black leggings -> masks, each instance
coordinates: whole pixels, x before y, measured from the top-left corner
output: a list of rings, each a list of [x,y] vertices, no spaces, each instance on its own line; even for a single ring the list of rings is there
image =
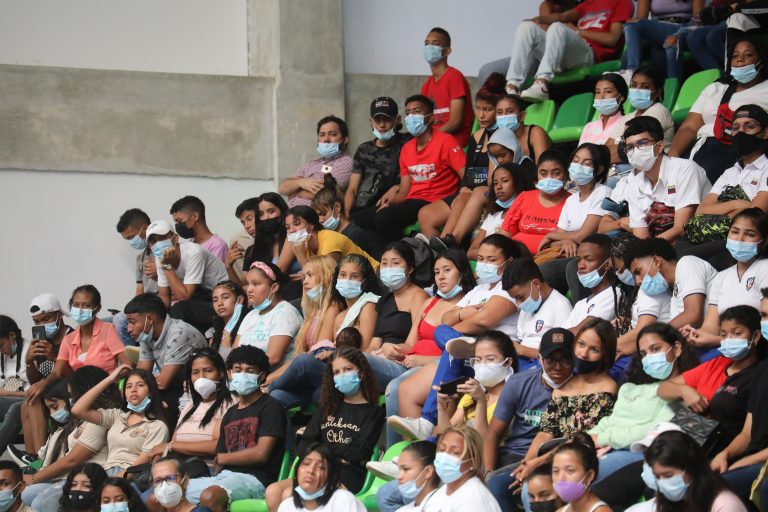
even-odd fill
[[[392,242],[403,238],[403,229],[417,221],[419,209],[431,203],[427,201],[418,199],[407,199],[399,204],[389,206],[378,211],[375,216],[375,223],[376,229],[382,236],[386,243]]]

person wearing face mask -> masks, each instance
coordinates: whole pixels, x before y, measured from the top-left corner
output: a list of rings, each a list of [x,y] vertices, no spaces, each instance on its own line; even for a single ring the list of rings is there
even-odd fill
[[[108,456],[104,466],[110,476],[122,476],[127,468],[150,462],[150,454],[157,444],[166,442],[169,437],[169,430],[164,409],[154,377],[147,371],[124,365],[114,370],[109,376],[74,403],[71,412],[75,417],[100,426],[108,431],[107,438]],[[99,395],[118,381],[121,375],[125,375],[123,394],[124,405],[120,408],[106,409],[95,409],[93,405]]]
[[[101,505],[100,512],[147,512],[147,508],[131,484],[125,479],[114,477],[109,477],[105,481],[101,489],[99,502]]]
[[[562,507],[564,503],[557,494],[554,489],[552,478],[552,467],[549,463],[535,469],[526,481],[528,488],[529,505],[532,512],[555,512]],[[506,511],[502,505],[502,512]]]
[[[203,458],[212,470],[216,444],[222,419],[226,411],[233,403],[233,398],[226,384],[226,366],[220,355],[211,348],[203,347],[192,352],[185,366],[185,383],[191,398],[181,411],[179,421],[169,442],[156,444],[149,453],[152,460],[172,454],[178,454],[185,457],[195,456]]]
[[[215,462],[220,471],[214,476],[189,479],[185,494],[189,501],[217,511],[226,510],[231,502],[242,499],[259,499],[264,497],[265,488],[277,480],[286,442],[287,420],[284,408],[278,401],[261,391],[261,385],[270,371],[269,361],[264,351],[252,346],[242,346],[233,350],[228,357],[227,364],[230,390],[237,395],[238,399],[235,405],[228,409],[221,421],[220,431],[216,447]]]
[[[220,353],[222,358],[226,357],[231,350],[233,342],[237,337],[240,325],[249,311],[245,291],[238,282],[230,281],[225,281],[216,285],[212,294],[212,302],[216,316],[214,320],[212,330],[206,333],[208,343],[212,348]]]
[[[349,131],[345,121],[333,115],[329,115],[319,120],[317,124],[317,151],[319,158],[308,161],[297,171],[295,176],[286,179],[280,182],[278,189],[279,194],[288,197],[288,206],[292,207],[301,205],[308,206],[314,196],[322,187],[324,173],[331,173],[341,188],[346,190],[353,169],[353,160],[347,152],[347,148],[349,140]]]
[[[34,512],[21,501],[21,494],[25,486],[21,469],[13,461],[0,461],[0,512]]]
[[[376,304],[380,298],[378,284],[374,270],[366,259],[358,255],[351,254],[343,257],[337,265],[333,286],[335,299],[346,306],[339,312],[334,320],[333,327],[334,336],[338,334],[341,330],[347,327],[354,327],[360,332],[363,342],[362,349],[368,352],[370,342],[377,319],[376,314]]]
[[[170,209],[170,213],[175,223],[175,230],[181,238],[192,240],[213,254],[224,263],[229,249],[227,243],[219,236],[211,232],[206,222],[205,206],[201,199],[194,196],[186,196],[173,203]]]
[[[628,183],[629,193],[627,198],[629,205],[629,228],[637,238],[660,237],[673,243],[684,234],[684,225],[693,215],[695,210],[711,187],[710,183],[704,170],[691,160],[667,156],[663,149],[663,130],[658,120],[649,116],[639,116],[627,122],[623,137],[629,162],[638,172]]]
[[[204,506],[197,506],[189,501],[186,496],[186,491],[190,479],[186,464],[181,459],[169,456],[160,459],[153,463],[151,470],[153,496],[149,503],[153,505],[159,505],[165,512],[210,512],[210,509]]]
[[[658,435],[645,452],[644,459],[651,471],[647,478],[655,492],[655,498],[629,508],[626,512],[665,512],[669,510],[693,510],[707,512],[746,512],[747,509],[739,498],[729,489],[728,484],[723,478],[710,469],[706,456],[698,444],[687,434],[677,431],[668,431]]]
[[[552,142],[547,133],[543,128],[537,125],[527,123],[525,110],[528,104],[516,94],[505,93],[496,104],[496,113],[497,125],[506,127],[513,131],[517,137],[521,149],[521,153],[536,164],[541,154],[552,146]]]
[[[380,258],[380,251],[375,253],[371,252],[370,235],[348,217],[348,213],[344,205],[344,195],[331,174],[325,174],[324,179],[324,186],[314,197],[310,206],[318,215],[320,222],[325,229],[340,233],[348,238],[365,252],[370,254],[375,258]]]
[[[768,60],[764,54],[764,46],[751,40],[751,36],[746,36],[735,42],[727,58],[728,63],[724,78],[705,87],[692,106],[685,120],[676,133],[669,154],[674,157],[683,157],[690,150],[690,158],[705,169],[708,179],[714,183],[725,170],[734,165],[738,155],[734,152],[732,122],[734,111],[741,105],[754,104],[768,111],[768,83],[765,64]]]
[[[398,474],[396,479],[398,493],[407,504],[395,509],[399,512],[430,512],[435,510],[431,505],[431,499],[440,484],[440,479],[437,475],[434,465],[434,461],[437,449],[433,443],[426,441],[417,441],[405,447],[397,459]],[[386,503],[378,503],[380,511],[386,512],[390,510]]]
[[[597,119],[586,124],[581,133],[579,140],[579,145],[588,142],[596,144],[603,144],[607,143],[616,126],[623,121],[623,106],[628,96],[628,89],[627,82],[617,73],[607,73],[600,76],[595,85],[593,106],[599,115]]]
[[[235,216],[242,225],[242,229],[230,237],[230,242],[224,263],[231,281],[241,284],[244,276],[243,265],[246,252],[251,249],[255,241],[257,220],[259,219],[259,197],[253,197],[244,200],[235,208]]]
[[[99,512],[100,508],[99,499],[101,488],[107,477],[105,470],[100,465],[93,463],[89,463],[73,468],[69,473],[63,487],[63,493],[59,502],[60,510],[84,512]]]
[[[434,127],[437,112],[434,102],[428,97],[421,95],[415,95],[405,99],[405,124],[408,131],[414,137],[403,146],[400,155],[400,185],[396,195],[392,197],[388,205],[384,205],[376,212],[375,223],[376,229],[387,243],[402,238],[402,230],[419,219],[419,211],[431,203],[434,210],[434,203],[438,202],[443,215],[447,218],[452,203],[458,194],[460,182],[464,175],[466,156],[453,136]],[[438,233],[433,232],[426,235],[432,236]]]
[[[576,432],[574,436],[556,449],[552,458],[552,474],[553,488],[558,497],[567,504],[559,511],[564,512],[610,512],[611,508],[591,491],[590,487],[598,475],[599,462],[595,452],[595,446],[590,437],[582,432]]]
[[[0,454],[13,439],[6,440],[6,435],[16,436],[21,426],[18,419],[21,405],[26,399],[26,390],[29,386],[26,367],[22,362],[27,359],[30,343],[23,338],[21,330],[13,319],[5,315],[0,315],[0,417],[4,418],[3,425],[10,410],[14,409],[14,419],[8,427],[15,427],[15,431],[6,433],[0,425]],[[15,409],[14,404],[19,404]]]
[[[324,372],[318,409],[312,416],[303,433],[299,445],[300,452],[309,445],[320,443],[329,447],[336,464],[339,482],[350,492],[355,493],[361,490],[366,476],[365,462],[369,461],[384,426],[384,412],[378,404],[378,385],[369,364],[361,351],[352,347],[341,347],[333,353]],[[271,484],[266,490],[267,507],[273,511],[283,499],[289,497],[295,485],[291,478]]]

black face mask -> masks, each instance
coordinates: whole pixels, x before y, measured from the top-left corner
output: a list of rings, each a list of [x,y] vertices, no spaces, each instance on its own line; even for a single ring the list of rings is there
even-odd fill
[[[595,361],[588,361],[574,356],[574,373],[583,375],[593,373],[601,367],[603,362],[601,360]]]
[[[93,492],[89,491],[70,491],[69,498],[71,505],[74,510],[86,510],[90,508],[94,505],[95,501],[95,496]]]
[[[175,230],[180,237],[187,239],[191,239],[194,237],[194,233],[193,229],[188,227],[183,223],[175,223]]]
[[[267,235],[274,235],[280,230],[281,226],[281,220],[278,216],[278,218],[267,219],[258,221],[257,226],[257,230]]]
[[[557,509],[557,500],[553,499],[552,500],[537,502],[530,502],[530,508],[532,512],[555,512]]]
[[[756,134],[748,134],[743,132],[739,132],[732,136],[732,142],[731,149],[737,156],[742,157],[760,150],[760,149],[765,147],[766,139],[758,138]]]

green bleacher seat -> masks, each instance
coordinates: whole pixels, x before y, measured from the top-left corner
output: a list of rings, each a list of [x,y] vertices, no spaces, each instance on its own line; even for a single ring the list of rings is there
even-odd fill
[[[525,116],[524,125],[538,125],[548,132],[552,127],[555,117],[556,106],[554,100],[547,100],[542,102],[532,104],[527,107],[525,111]]]
[[[558,73],[553,77],[552,84],[555,85],[560,85],[578,82],[585,80],[591,73],[591,66],[583,66]]]
[[[693,74],[685,80],[681,87],[674,106],[671,110],[671,114],[673,121],[677,124],[683,123],[688,114],[690,109],[704,88],[720,78],[720,71],[716,69],[699,71]]]
[[[620,64],[621,60],[610,60],[595,64],[590,68],[590,76],[597,77],[605,73],[610,72],[618,72],[621,68]]]
[[[378,510],[375,498],[377,492],[387,481],[377,477],[376,476],[368,489],[366,493],[358,493],[357,497],[363,502],[367,510]],[[401,454],[404,448],[409,445],[412,441],[401,441],[388,448],[382,457],[381,461],[390,461]],[[370,472],[368,475],[371,476]]]
[[[420,232],[420,227],[418,222],[415,222],[415,223],[404,228],[403,233],[406,236],[410,236],[416,233]]]
[[[570,97],[564,101],[557,113],[552,129],[549,131],[549,135],[554,143],[571,142],[579,139],[583,127],[589,122],[593,115],[593,93],[582,93]]]
[[[663,104],[671,111],[674,106],[678,96],[680,86],[678,79],[674,78],[666,78],[664,85],[664,95]]]

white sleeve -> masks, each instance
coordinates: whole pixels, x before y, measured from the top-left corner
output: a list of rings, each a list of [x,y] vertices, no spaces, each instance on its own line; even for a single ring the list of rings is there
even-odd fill
[[[602,202],[605,197],[608,197],[612,190],[606,186],[598,186],[589,197],[587,215],[597,215],[601,217],[609,212],[602,208]]]
[[[700,114],[705,111],[712,108],[713,98],[717,95],[718,101],[722,94],[717,94],[718,91],[718,85],[716,81],[704,88],[690,108],[690,112]]]
[[[616,304],[620,298],[620,289],[615,288],[616,296],[614,299],[614,292],[609,289],[605,292],[601,293],[600,300],[593,303],[593,307],[588,311],[586,316],[599,317],[609,321],[613,320],[616,315]]]
[[[637,314],[638,318],[641,316],[652,316],[657,319],[660,318],[662,306],[662,301],[668,301],[667,294],[661,294],[657,296],[650,296],[641,290],[639,290],[637,294],[635,303],[637,307]]]
[[[157,271],[157,282],[159,288],[165,288],[169,287],[167,279],[165,275],[166,270],[162,269],[161,264],[159,258],[155,258],[155,262]]]
[[[766,168],[761,175],[759,184],[757,192],[768,192],[768,166],[766,166]]]
[[[284,307],[276,309],[272,315],[272,328],[269,336],[287,336],[294,337],[298,332],[301,326],[302,321],[294,307],[283,301]]]
[[[628,191],[627,198],[629,206],[629,224],[630,228],[644,228],[648,227],[646,220],[646,212],[640,206],[640,195],[637,189],[637,184],[633,180],[628,183]]]
[[[677,171],[678,175],[675,205],[675,211],[692,205],[696,205],[700,204],[703,198],[703,191],[708,187],[709,183],[705,171],[697,164],[690,160],[682,160],[686,165]]]
[[[185,271],[183,279],[183,284],[201,284],[203,281],[205,270],[205,265],[206,259],[204,249],[199,245],[189,243],[186,249],[184,267]]]
[[[549,320],[549,324],[552,328],[559,327],[565,327],[568,322],[569,317],[573,309],[573,307],[567,299],[563,303],[563,307],[554,308],[553,314]]]
[[[678,297],[683,301],[688,295],[695,294],[707,295],[707,273],[706,262],[698,258],[691,256],[680,258],[677,267],[675,281],[678,286]]]
[[[565,231],[569,231],[569,224],[568,220],[569,214],[569,208],[573,200],[578,200],[578,193],[572,194],[567,199],[561,211],[557,225],[557,228],[561,229]]]
[[[718,306],[719,297],[719,292],[725,277],[726,270],[719,272],[715,278],[709,291],[709,294],[707,298],[708,305]]]
[[[722,193],[725,187],[730,184],[729,182],[732,178],[727,169],[716,181],[710,190],[710,193],[714,194],[718,196]],[[768,190],[768,187],[765,189]]]

